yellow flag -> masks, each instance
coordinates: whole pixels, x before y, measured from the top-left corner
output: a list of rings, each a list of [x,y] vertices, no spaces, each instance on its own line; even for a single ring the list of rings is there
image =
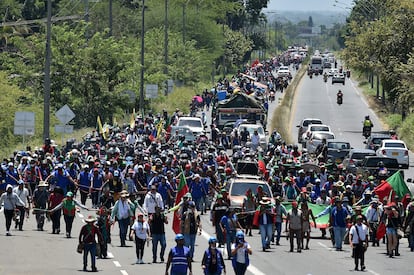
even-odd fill
[[[132,130],[135,126],[135,117],[134,112],[133,114],[131,114],[130,123],[130,127]]]
[[[105,141],[106,140],[108,139],[106,131],[104,131],[101,120],[99,114],[97,117],[98,130],[99,134],[101,134]]]

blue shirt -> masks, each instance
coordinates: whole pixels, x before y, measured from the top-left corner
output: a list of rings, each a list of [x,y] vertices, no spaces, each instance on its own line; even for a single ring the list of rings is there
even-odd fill
[[[346,227],[346,218],[349,214],[345,207],[341,207],[341,209],[338,209],[338,207],[335,207],[332,211],[332,222],[334,227]]]

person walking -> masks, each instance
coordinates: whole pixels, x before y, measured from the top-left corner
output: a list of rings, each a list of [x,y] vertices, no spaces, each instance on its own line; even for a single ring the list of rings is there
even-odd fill
[[[119,233],[120,237],[121,247],[126,247],[126,238],[128,227],[130,224],[131,217],[134,217],[134,214],[131,208],[130,202],[127,199],[127,193],[122,193],[121,197],[120,198],[115,204],[112,210],[111,214],[111,218],[113,222],[118,220],[119,229]]]
[[[397,230],[399,228],[400,224],[400,217],[397,209],[394,203],[385,206],[384,209],[386,220],[386,227],[387,245],[387,249],[389,257],[392,258],[397,247],[397,243],[398,239]],[[397,253],[394,254],[398,257]]]
[[[160,243],[161,249],[160,254],[160,258],[161,262],[164,262],[164,255],[166,247],[165,226],[165,224],[168,224],[168,220],[167,216],[163,213],[162,213],[160,208],[156,206],[156,212],[149,217],[149,222],[151,230],[152,238],[152,247],[153,263],[157,263],[157,251],[158,243]]]
[[[194,202],[190,200],[188,210],[182,215],[181,220],[181,231],[184,236],[185,242],[185,246],[189,248],[190,250],[190,257],[192,261],[193,259],[195,246],[195,242],[197,233],[201,234],[202,227],[201,226],[201,220],[197,210]]]
[[[232,248],[231,255],[232,253],[232,264],[235,274],[236,275],[243,275],[245,274],[250,261],[249,259],[249,255],[252,255],[252,249],[249,243],[245,241],[244,234],[241,230],[236,233],[236,241],[233,243]]]
[[[346,232],[347,218],[351,216],[350,215],[346,208],[342,207],[342,202],[338,197],[335,201],[335,206],[332,211],[330,219],[331,219],[331,225],[333,226],[335,242],[336,251],[342,251],[342,246],[344,238]]]
[[[171,275],[187,275],[189,270],[189,275],[192,275],[192,263],[190,255],[190,251],[188,247],[184,246],[184,234],[178,234],[175,236],[176,246],[171,249],[169,253],[167,262],[166,267],[165,275],[168,275],[170,267],[171,265]]]
[[[270,243],[272,238],[273,228],[273,218],[272,207],[270,204],[270,200],[264,197],[260,200],[259,205],[259,227],[261,238],[262,246],[262,250],[266,252],[266,249],[270,248]]]
[[[50,210],[51,215],[52,214],[58,210],[62,209],[63,211],[64,219],[66,227],[66,237],[71,239],[71,235],[72,227],[76,212],[76,206],[86,210],[90,210],[84,205],[83,205],[73,198],[74,194],[70,191],[66,193],[66,198],[64,198],[60,204],[59,204],[54,208]]]
[[[205,275],[221,275],[222,273],[226,274],[226,267],[224,261],[223,256],[219,249],[217,249],[217,239],[214,237],[210,237],[208,241],[208,243],[209,247],[205,250],[202,260],[202,268]]]
[[[33,194],[33,203],[34,213],[36,217],[37,226],[37,230],[39,231],[43,231],[43,229],[45,218],[45,213],[49,197],[49,193],[46,188],[49,187],[47,183],[43,181],[40,181]]]
[[[255,197],[251,189],[249,188],[246,192],[242,207],[242,212],[245,213],[246,218],[245,219],[246,234],[248,234],[248,236],[252,236],[252,232],[253,220],[254,212],[256,209]]]
[[[93,224],[96,222],[96,218],[91,215],[87,217],[89,218],[84,219],[85,225],[83,225],[80,231],[79,238],[79,244],[83,244],[83,271],[87,271],[87,259],[89,252],[91,256],[91,264],[92,272],[97,272],[96,261],[96,251],[97,249],[96,236],[98,237],[98,241],[100,244],[103,242],[102,237],[98,228]]]
[[[19,231],[23,231],[23,226],[24,220],[26,216],[26,211],[30,211],[30,205],[29,200],[30,202],[30,197],[29,190],[24,186],[24,182],[23,180],[19,180],[18,182],[18,186],[14,188],[13,187],[13,192],[16,193],[24,204],[25,205],[17,205],[16,207],[18,210],[18,218],[16,218],[15,223],[15,229],[19,228]],[[30,216],[28,215],[27,215],[28,218]]]
[[[277,196],[275,199],[275,210],[274,208],[275,216],[275,221],[276,241],[276,245],[280,245],[280,241],[282,228],[283,220],[283,216],[287,217],[287,212],[285,207],[281,204],[281,200],[282,200],[280,196]]]
[[[140,212],[137,217],[137,219],[132,226],[130,235],[131,239],[135,234],[136,252],[137,259],[136,264],[144,264],[143,258],[145,246],[147,239],[150,239],[151,233],[149,224],[144,220],[144,215]]]
[[[235,209],[233,208],[229,208],[226,214],[221,219],[220,223],[220,227],[226,240],[226,244],[228,255],[228,259],[232,258],[231,257],[231,246],[235,239],[236,235],[237,229],[242,227],[241,226],[237,220],[237,216],[235,213]]]
[[[63,191],[59,186],[55,187],[52,193],[49,197],[48,204],[48,209],[52,209],[58,205],[63,201],[64,197]],[[52,234],[59,234],[60,232],[60,220],[62,211],[60,209],[52,213],[50,213],[50,217],[52,222]]]
[[[1,195],[0,198],[0,210],[3,204],[4,212],[4,214],[6,222],[6,236],[11,236],[10,229],[12,222],[13,217],[15,213],[15,210],[19,204],[20,205],[23,206],[24,204],[17,194],[16,195],[13,191],[13,186],[9,183],[6,187],[6,192]]]
[[[146,195],[144,199],[143,207],[147,212],[148,215],[156,213],[155,212],[155,207],[159,207],[164,210],[164,203],[161,194],[157,192],[157,186],[156,184],[152,184],[150,188],[150,190]]]
[[[358,265],[360,262],[361,270],[363,272],[366,268],[364,263],[365,253],[368,246],[368,227],[362,223],[363,219],[362,215],[358,215],[356,219],[356,224],[351,227],[349,234],[349,241],[350,245],[353,250],[353,254],[355,265],[355,270],[358,271]]]
[[[292,201],[292,209],[288,211],[286,221],[286,227],[285,231],[289,234],[290,244],[290,252],[293,252],[294,248],[294,239],[296,236],[297,246],[297,252],[300,253],[301,251],[301,241],[303,224],[302,211],[298,209],[298,204],[296,201]]]
[[[310,222],[310,218],[312,218],[314,225],[315,228],[317,228],[316,220],[314,215],[313,214],[312,209],[309,208],[307,201],[303,201],[301,204],[302,217],[303,221],[302,226],[302,239],[301,241],[302,249],[308,250],[309,248],[310,235],[311,229]],[[304,239],[306,236],[306,245],[304,249]]]

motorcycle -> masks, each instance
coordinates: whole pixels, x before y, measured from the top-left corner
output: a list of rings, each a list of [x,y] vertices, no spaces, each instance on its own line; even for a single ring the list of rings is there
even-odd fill
[[[308,74],[311,79],[312,79],[313,75],[314,74],[310,71],[309,70]]]
[[[371,137],[371,127],[369,126],[364,126],[363,129],[363,136],[367,139],[370,135]]]
[[[337,104],[340,105],[343,103],[343,94],[340,92],[338,92],[337,95]]]

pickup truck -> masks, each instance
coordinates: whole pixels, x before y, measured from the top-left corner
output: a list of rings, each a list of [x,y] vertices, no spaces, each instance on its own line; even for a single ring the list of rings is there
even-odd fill
[[[361,164],[358,168],[357,170],[357,174],[361,174],[366,178],[370,175],[374,175],[372,176],[377,177],[378,176],[379,164],[381,161],[384,163],[384,167],[387,168],[388,173],[387,177],[392,175],[394,173],[399,170],[399,165],[397,159],[393,158],[376,156],[368,156],[363,159],[363,160]]]

